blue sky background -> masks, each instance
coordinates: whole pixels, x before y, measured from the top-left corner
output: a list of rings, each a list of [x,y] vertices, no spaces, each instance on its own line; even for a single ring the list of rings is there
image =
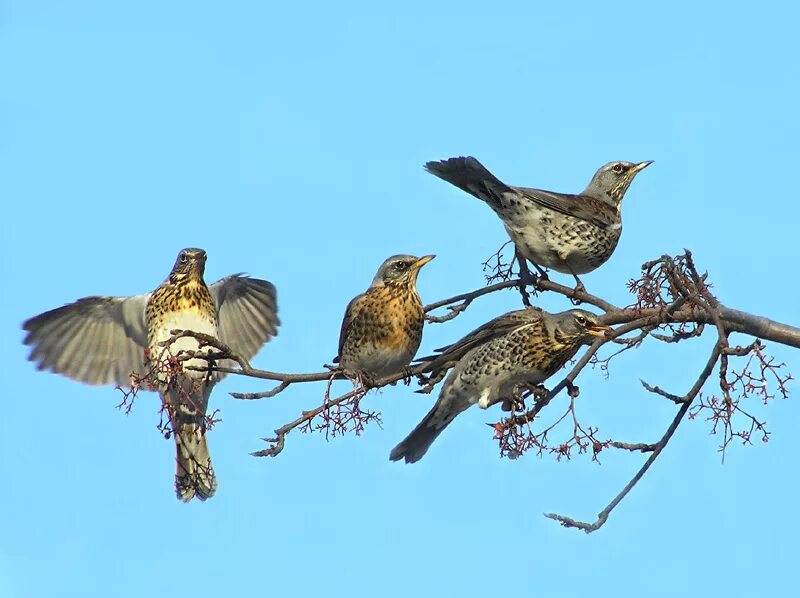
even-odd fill
[[[316,371],[334,355],[344,307],[371,279],[380,262],[393,253],[439,254],[420,275],[419,290],[426,303],[483,285],[482,263],[506,238],[488,207],[421,170],[424,161],[472,153],[508,183],[566,191],[580,191],[598,166],[610,160],[656,160],[632,185],[624,206],[625,233],[611,262],[583,279],[590,290],[620,305],[630,302],[624,286],[645,260],[691,247],[725,304],[797,325],[797,255],[798,9],[789,3],[762,2],[750,9],[719,3],[619,4],[481,3],[48,2],[0,1],[0,178],[3,288],[0,447],[0,597],[190,595],[462,596],[495,593],[617,596],[786,594],[797,583],[797,397],[760,409],[774,433],[769,444],[731,450],[723,466],[707,422],[685,422],[653,469],[596,535],[563,529],[540,514],[551,510],[590,521],[639,467],[643,457],[607,452],[600,466],[583,457],[560,463],[530,455],[513,462],[500,459],[487,427],[500,413],[473,410],[460,417],[415,467],[388,462],[388,452],[426,413],[432,399],[400,386],[370,396],[367,404],[383,411],[383,426],[327,443],[322,435],[290,434],[284,453],[272,461],[248,456],[274,428],[320,402],[323,385],[296,385],[273,400],[237,403],[227,392],[264,390],[269,384],[229,377],[211,399],[224,421],[209,436],[220,489],[208,503],[180,504],[173,496],[173,444],[159,436],[156,397],[143,396],[129,417],[115,409],[119,394],[34,370],[20,341],[23,319],[89,294],[141,294],[164,279],[179,248],[196,245],[208,251],[207,281],[241,270],[271,280],[279,290],[281,334],[256,357],[254,365],[278,371]],[[674,407],[640,390],[639,377],[683,393],[706,358],[710,338],[677,347],[652,345],[613,362],[610,379],[590,370],[580,378],[579,414],[605,437],[654,442],[674,414]],[[421,352],[440,346],[520,302],[512,291],[481,299],[453,323],[427,326]],[[769,349],[800,374],[799,352],[770,344]],[[544,296],[539,304],[555,311],[569,307],[563,298]]]

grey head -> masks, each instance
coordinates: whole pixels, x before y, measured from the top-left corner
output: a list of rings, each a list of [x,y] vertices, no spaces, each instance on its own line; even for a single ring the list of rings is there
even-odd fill
[[[185,248],[179,252],[174,265],[169,276],[170,281],[175,282],[189,278],[197,278],[202,279],[204,271],[207,255],[203,249],[195,248]]]
[[[553,336],[560,342],[577,345],[584,344],[591,344],[595,338],[606,338],[606,334],[613,329],[609,326],[601,324],[598,315],[582,309],[574,309],[554,314],[544,313],[544,326],[548,334]]]
[[[435,255],[428,255],[421,257],[405,254],[401,254],[392,256],[385,260],[378,270],[369,288],[374,288],[404,282],[415,283],[420,268],[435,258]]]
[[[653,162],[649,161],[634,163],[622,161],[611,162],[602,166],[595,174],[589,184],[581,195],[588,196],[610,202],[615,205],[619,205],[623,199],[624,195],[635,176]]]

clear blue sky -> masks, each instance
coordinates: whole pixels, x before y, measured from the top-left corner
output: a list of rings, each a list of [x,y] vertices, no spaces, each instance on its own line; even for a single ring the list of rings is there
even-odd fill
[[[0,195],[2,199],[2,418],[0,422],[0,593],[2,597],[191,595],[466,596],[512,591],[521,595],[782,595],[796,585],[799,397],[760,410],[774,432],[770,444],[732,450],[723,466],[706,422],[686,422],[651,472],[596,535],[563,529],[540,514],[550,510],[590,520],[641,465],[642,456],[606,453],[600,466],[582,457],[562,464],[530,455],[514,462],[501,460],[486,424],[500,415],[475,409],[461,417],[415,467],[388,462],[388,452],[427,412],[431,399],[399,386],[369,397],[369,405],[383,410],[383,427],[327,443],[322,435],[290,434],[284,454],[272,461],[248,456],[275,427],[321,401],[322,385],[297,385],[273,400],[238,403],[227,392],[264,390],[269,384],[229,377],[211,399],[224,421],[209,436],[220,489],[208,503],[181,504],[173,497],[173,444],[159,436],[156,396],[142,397],[129,417],[115,409],[119,394],[33,370],[18,326],[29,316],[91,294],[141,294],[161,283],[180,247],[198,246],[208,250],[207,281],[242,270],[277,284],[283,327],[253,364],[278,371],[316,371],[334,355],[344,306],[370,282],[380,261],[394,253],[439,254],[419,277],[424,302],[482,286],[481,262],[505,240],[503,228],[485,205],[422,171],[424,161],[472,153],[508,183],[579,192],[599,165],[611,160],[656,160],[633,184],[625,201],[623,239],[611,262],[583,279],[589,289],[619,304],[629,303],[624,284],[645,260],[690,247],[727,305],[798,324],[797,281],[798,48],[795,5],[764,2],[748,11],[726,3],[673,2],[661,9],[642,3],[514,3],[490,8],[488,3],[51,2],[6,0],[0,4]],[[640,390],[639,377],[682,393],[704,361],[709,339],[679,347],[652,346],[614,362],[609,380],[590,370],[580,380],[579,414],[608,438],[653,442],[667,425],[675,408]],[[455,322],[427,327],[421,351],[430,351],[519,303],[516,294],[483,298]],[[799,352],[770,346],[800,374]],[[540,304],[553,311],[569,307],[561,297],[544,297]]]

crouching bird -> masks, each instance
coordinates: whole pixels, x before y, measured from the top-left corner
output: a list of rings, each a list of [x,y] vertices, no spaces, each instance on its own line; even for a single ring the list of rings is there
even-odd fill
[[[603,337],[612,328],[600,324],[597,315],[584,310],[576,309],[554,314],[535,308],[528,308],[507,313],[483,325],[452,345],[441,349],[439,354],[422,360],[431,362],[432,376],[456,362],[445,381],[435,405],[414,430],[392,450],[389,458],[393,461],[403,460],[411,464],[422,458],[438,435],[462,412],[475,403],[485,409],[501,401],[506,407],[514,403],[514,388],[521,384],[541,384],[562,367],[574,356],[582,345],[591,344],[596,337]]]
[[[176,494],[181,501],[188,501],[195,497],[204,500],[214,495],[217,484],[206,441],[206,412],[212,387],[226,374],[208,371],[208,360],[197,356],[181,361],[181,352],[201,350],[201,344],[194,337],[184,337],[165,345],[175,329],[207,334],[217,339],[248,360],[276,333],[279,324],[275,287],[269,282],[237,274],[226,277],[207,288],[203,278],[207,253],[201,249],[189,248],[180,252],[167,279],[151,293],[126,297],[87,297],[24,321],[23,328],[27,333],[23,343],[33,346],[29,358],[41,370],[48,370],[88,384],[97,385],[112,384],[130,388],[136,379],[144,379],[144,389],[158,391],[168,413],[176,446]],[[220,360],[216,365],[228,367],[234,364],[228,360]],[[202,351],[216,351],[206,346]]]

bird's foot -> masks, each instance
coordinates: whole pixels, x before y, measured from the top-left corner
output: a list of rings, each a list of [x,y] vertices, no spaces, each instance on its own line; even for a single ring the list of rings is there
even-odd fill
[[[410,386],[411,382],[414,375],[412,367],[405,366],[402,371],[403,376],[402,380],[405,386]]]
[[[540,272],[539,277],[533,276],[528,267],[528,260],[520,253],[519,249],[515,247],[515,258],[519,267],[519,285],[518,287],[524,306],[531,308],[530,295],[526,288],[528,284],[535,285],[537,281],[541,276],[544,272],[537,264],[533,264],[535,268]]]
[[[534,262],[530,262],[536,270],[536,275],[533,274],[528,267],[528,260],[517,250],[515,257],[519,267],[519,276],[520,280],[530,283],[534,283],[538,280],[549,280],[548,274],[544,269]]]
[[[451,366],[441,368],[438,372],[433,373],[430,375],[420,374],[418,377],[422,386],[423,387],[414,392],[421,394],[427,394],[431,393],[435,386],[444,379]]]
[[[525,405],[524,400],[520,397],[514,397],[509,399],[505,399],[502,403],[501,407],[502,411],[507,412],[511,412],[516,413],[525,411]]]
[[[335,374],[341,372],[346,378],[350,380],[354,388],[354,392],[366,391],[372,388],[376,387],[375,380],[371,375],[364,371],[358,371],[354,372],[340,368],[336,370],[332,370],[333,374],[329,380],[329,387],[335,376]]]
[[[545,270],[538,265],[534,263],[533,264],[534,266],[537,271],[537,278],[541,280],[549,280],[549,276],[546,270]]]
[[[359,371],[356,377],[357,383],[361,385],[364,389],[368,389],[376,387],[376,381],[374,377],[368,373],[364,371]]]
[[[569,296],[570,301],[575,305],[579,305],[584,302],[579,297],[578,299],[577,294],[586,294],[586,289],[584,285],[580,279],[575,275],[576,285],[572,291]]]

